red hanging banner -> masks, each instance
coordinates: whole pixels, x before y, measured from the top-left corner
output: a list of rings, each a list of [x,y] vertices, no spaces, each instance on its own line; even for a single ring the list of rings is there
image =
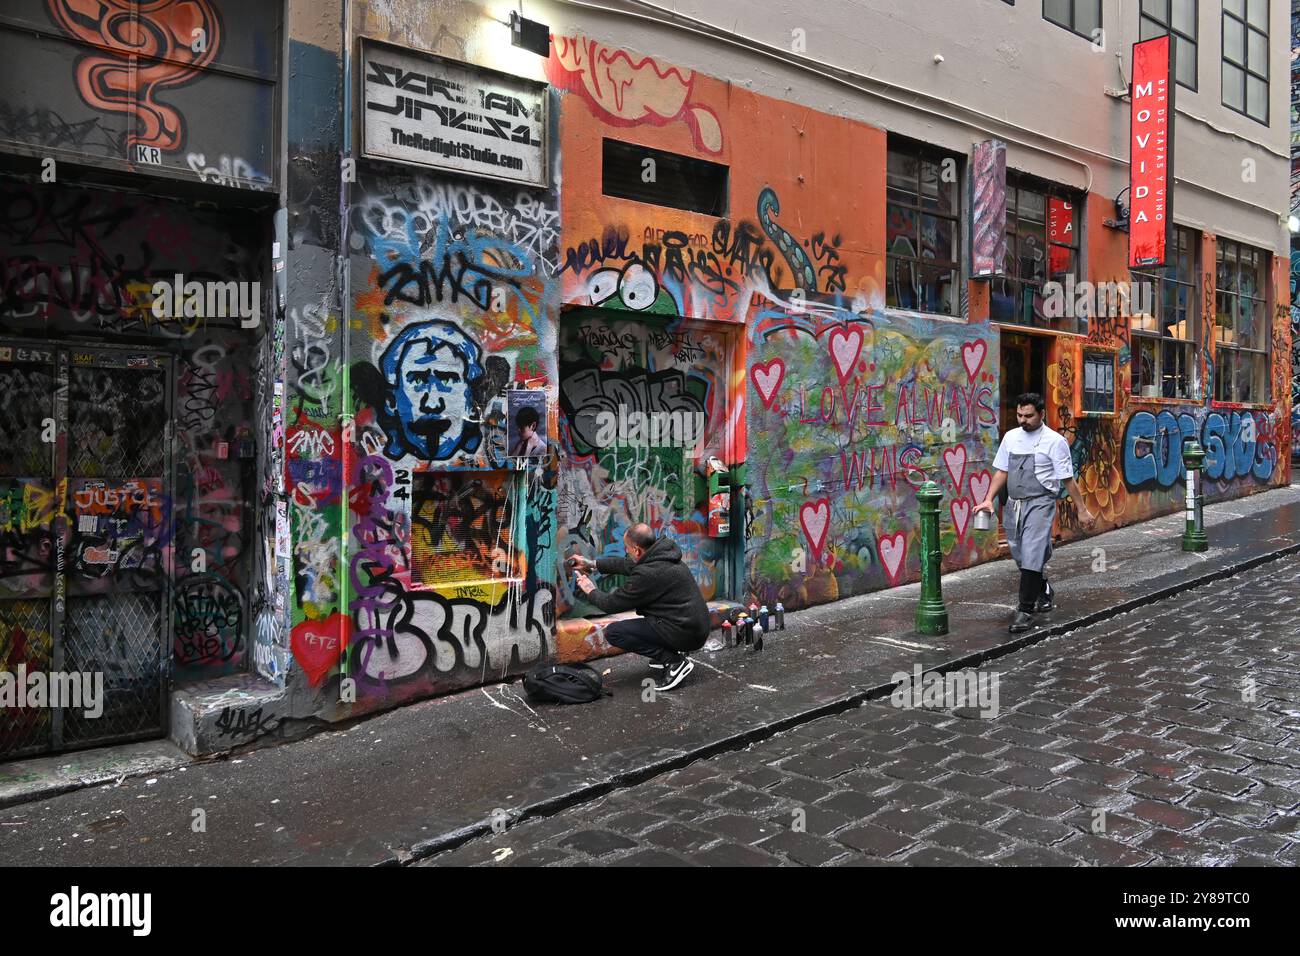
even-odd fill
[[[1169,231],[1172,222],[1174,77],[1171,38],[1167,35],[1134,44],[1130,124],[1130,208],[1129,227],[1130,267],[1165,266]]]

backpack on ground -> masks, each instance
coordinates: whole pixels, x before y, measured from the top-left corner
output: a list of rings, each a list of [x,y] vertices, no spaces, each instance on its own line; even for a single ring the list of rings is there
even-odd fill
[[[612,696],[611,692],[604,690],[601,676],[596,670],[584,664],[547,664],[536,668],[524,676],[523,683],[526,692],[534,702],[575,704],[593,702],[604,696]]]

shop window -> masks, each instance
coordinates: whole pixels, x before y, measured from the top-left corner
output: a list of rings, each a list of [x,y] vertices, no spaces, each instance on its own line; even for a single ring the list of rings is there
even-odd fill
[[[603,140],[602,175],[602,192],[609,196],[722,217],[727,215],[729,168],[724,165],[635,144],[607,138]]]
[[[513,518],[512,494],[513,472],[429,472],[416,474],[412,490],[411,548],[413,581],[431,587],[462,583],[507,580],[516,576],[512,536]]]
[[[1131,387],[1133,395],[1146,398],[1197,399],[1194,393],[1194,373],[1200,329],[1199,257],[1200,233],[1174,226],[1170,249],[1173,254],[1173,262],[1162,270],[1133,270],[1133,280],[1138,286],[1132,293],[1133,313],[1130,319],[1132,364]]]
[[[943,315],[960,315],[961,246],[960,209],[961,158],[892,136],[889,143],[887,166],[887,270],[886,303],[889,307]]]
[[[1217,401],[1237,403],[1267,403],[1269,398],[1268,351],[1270,342],[1266,279],[1271,255],[1265,250],[1221,239],[1216,244],[1216,296],[1214,378],[1214,397]]]
[[[1222,103],[1234,111],[1245,114],[1265,125],[1269,124],[1269,0],[1223,0],[1222,27]]]
[[[1064,315],[1048,318],[1044,310],[1047,282],[1059,283],[1063,288],[1070,288],[1069,278],[1079,281],[1081,204],[1073,194],[1050,187],[1041,187],[1024,178],[1009,175],[1007,189],[1007,249],[1003,275],[992,278],[990,285],[990,312],[992,321],[1078,333],[1086,332],[1086,316],[1080,316],[1070,300]]]
[[[1114,414],[1116,409],[1116,356],[1114,352],[1105,350],[1084,349],[1082,355],[1083,384],[1081,398],[1081,411],[1085,414]]]
[[[1195,91],[1197,87],[1198,22],[1199,0],[1141,0],[1140,17],[1140,41],[1167,35],[1172,36],[1175,44],[1175,73],[1178,84]]]
[[[1043,0],[1043,18],[1088,39],[1093,39],[1093,32],[1100,29],[1102,24],[1101,0]]]

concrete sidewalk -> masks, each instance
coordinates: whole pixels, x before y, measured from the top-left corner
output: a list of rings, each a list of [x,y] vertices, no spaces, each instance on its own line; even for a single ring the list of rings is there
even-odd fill
[[[797,723],[848,709],[889,691],[896,671],[967,666],[1300,549],[1300,489],[1293,486],[1206,508],[1211,550],[1198,556],[1180,551],[1181,513],[1060,547],[1050,566],[1059,606],[1036,631],[1013,637],[1005,631],[1018,580],[1015,566],[1004,560],[949,575],[942,580],[953,632],[944,638],[918,637],[912,625],[920,585],[905,586],[788,615],[786,632],[772,634],[760,655],[735,648],[697,654],[697,670],[678,691],[642,700],[643,662],[614,657],[600,665],[615,696],[592,706],[535,708],[516,683],[499,684],[407,706],[298,742],[251,751],[220,762],[191,763],[10,807],[0,812],[0,853],[13,864],[375,864],[408,862],[490,830],[493,819],[512,822],[572,805],[717,752],[739,747]],[[197,809],[205,810],[206,832],[192,831]],[[1098,547],[1104,550],[1105,571],[1096,571]]]

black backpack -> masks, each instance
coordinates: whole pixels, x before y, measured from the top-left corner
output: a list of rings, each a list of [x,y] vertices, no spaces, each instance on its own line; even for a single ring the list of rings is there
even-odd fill
[[[612,696],[611,692],[603,690],[601,674],[585,664],[547,664],[536,668],[524,676],[523,685],[529,697],[535,702],[548,702],[578,704],[596,701],[603,696]]]

